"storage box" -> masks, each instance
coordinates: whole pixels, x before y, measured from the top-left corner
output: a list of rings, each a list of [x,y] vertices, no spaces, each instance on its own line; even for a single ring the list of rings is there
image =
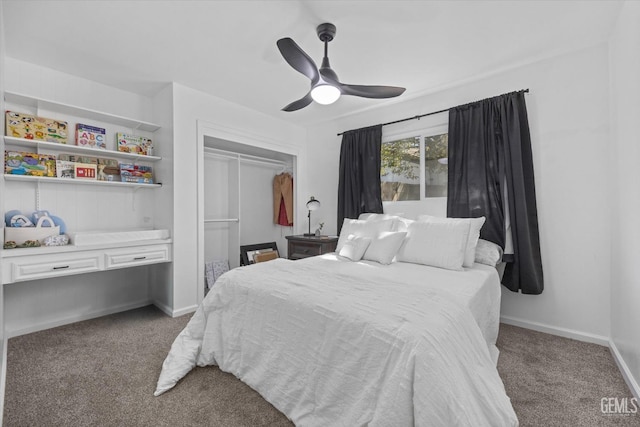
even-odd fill
[[[67,142],[68,123],[64,121],[34,116],[29,114],[6,111],[6,135],[12,137],[52,142],[66,144]]]
[[[18,245],[22,245],[26,240],[36,240],[42,243],[44,239],[50,236],[60,235],[60,229],[59,225],[54,227],[4,227],[4,242],[13,241]]]

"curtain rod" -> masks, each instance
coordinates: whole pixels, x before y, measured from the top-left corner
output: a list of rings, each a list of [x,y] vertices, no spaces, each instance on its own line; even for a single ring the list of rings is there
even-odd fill
[[[389,125],[403,122],[416,119],[420,120],[420,118],[445,112],[456,107],[450,107],[450,108],[428,113],[406,118],[371,126],[369,127],[380,126],[385,126]],[[529,93],[529,88],[518,91],[514,91],[516,92]],[[347,131],[336,134],[338,137],[349,131]],[[467,104],[461,104],[466,105],[470,104],[475,102],[472,102]],[[509,93],[514,93],[513,91]],[[501,94],[497,96],[502,96]],[[488,97],[484,99],[489,99]],[[475,101],[476,103],[480,101]]]

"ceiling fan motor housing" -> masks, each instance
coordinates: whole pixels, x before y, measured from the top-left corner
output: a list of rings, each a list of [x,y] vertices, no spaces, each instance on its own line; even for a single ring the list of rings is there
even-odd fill
[[[330,23],[322,23],[317,28],[317,34],[319,38],[322,42],[328,42],[332,41],[335,36],[336,32],[336,26]]]

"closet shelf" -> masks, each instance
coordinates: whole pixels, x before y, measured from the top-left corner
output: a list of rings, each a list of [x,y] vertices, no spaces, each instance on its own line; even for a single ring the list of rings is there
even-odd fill
[[[69,144],[63,144],[52,142],[19,138],[4,136],[5,145],[17,145],[26,147],[47,149],[65,152],[81,153],[98,157],[114,157],[122,159],[126,159],[134,162],[139,161],[156,162],[162,159],[162,157],[155,156],[141,155],[123,152],[78,146]]]
[[[66,114],[110,123],[133,129],[152,132],[158,130],[161,126],[153,123],[129,118],[99,111],[76,106],[59,102],[11,92],[4,92],[5,102],[18,104],[31,107],[54,110],[62,114]]]
[[[162,187],[162,184],[145,184],[122,182],[75,179],[47,177],[43,177],[24,175],[3,174],[6,181],[16,181],[37,182],[41,182],[57,184],[68,184],[91,185],[114,186],[140,188],[158,188]]]

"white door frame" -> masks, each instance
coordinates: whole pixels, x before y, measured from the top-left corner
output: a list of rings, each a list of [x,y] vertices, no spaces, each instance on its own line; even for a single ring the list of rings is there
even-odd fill
[[[245,130],[225,126],[203,120],[197,120],[197,157],[196,161],[197,177],[197,278],[197,301],[199,305],[204,297],[204,268],[205,264],[204,255],[204,158],[205,137],[210,137],[282,153],[293,157],[293,171],[294,181],[298,179],[297,169],[300,162],[299,156],[300,152],[299,147],[289,145],[261,135],[254,134]],[[294,185],[294,207],[297,200],[303,200],[300,196],[300,185]],[[294,209],[294,225],[296,222],[296,209]]]

